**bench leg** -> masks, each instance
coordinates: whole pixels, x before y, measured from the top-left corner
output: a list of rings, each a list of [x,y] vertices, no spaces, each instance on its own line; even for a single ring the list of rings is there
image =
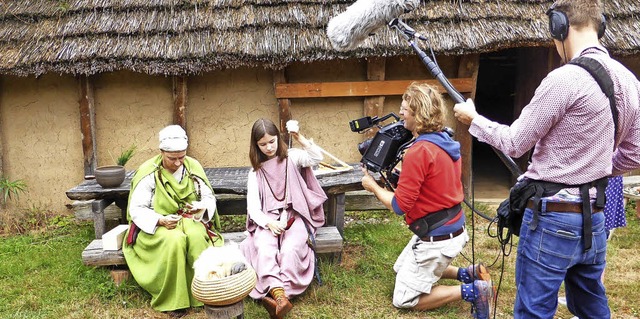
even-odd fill
[[[326,205],[327,215],[325,224],[331,226],[336,226],[341,236],[344,237],[343,233],[344,229],[345,200],[345,193],[340,193],[336,194],[328,194],[327,207]]]
[[[127,211],[128,199],[116,199],[115,201],[117,208],[118,206],[121,210],[121,218],[120,222],[123,224],[127,224]]]
[[[121,283],[131,277],[131,272],[127,269],[115,269],[110,271],[111,276],[116,286],[120,286]]]
[[[108,206],[115,200],[112,199],[103,199],[99,200],[94,200],[92,204],[92,208],[94,223],[94,230],[96,239],[101,239],[103,234],[106,232],[105,228],[106,226],[104,210]]]

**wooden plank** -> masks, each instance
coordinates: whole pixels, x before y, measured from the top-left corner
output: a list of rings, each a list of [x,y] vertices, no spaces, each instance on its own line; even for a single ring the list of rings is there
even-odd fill
[[[82,143],[84,163],[84,172],[85,178],[93,178],[94,171],[97,166],[96,135],[95,105],[94,102],[94,88],[92,80],[89,76],[83,75],[78,77],[79,87],[79,104],[80,122],[82,138]]]
[[[447,93],[437,80],[405,80],[383,81],[342,82],[324,82],[302,83],[284,83],[276,84],[276,98],[282,99],[285,98],[311,98],[334,97],[382,96],[402,95],[410,83],[416,81],[428,83],[437,87],[441,93]],[[449,80],[454,87],[462,93],[469,93],[475,87],[473,78],[456,78]]]
[[[95,239],[88,245],[82,253],[82,261],[85,266],[111,266],[126,265],[122,250],[114,251],[102,251],[102,239]],[[326,226],[317,229],[316,240],[317,247],[316,248],[316,253],[334,253],[342,251],[343,243],[343,239],[336,227],[330,226]],[[246,238],[245,232],[231,232],[229,233],[222,233],[226,243],[232,242],[239,243]]]
[[[472,138],[470,133],[468,132],[469,126],[457,121],[456,120],[455,139],[460,143],[462,163],[462,181],[466,198],[471,198],[472,159]],[[458,76],[461,77],[470,78],[472,82],[471,85],[470,90],[466,92],[460,91],[467,98],[475,99],[477,77],[479,66],[479,56],[477,55],[466,55],[462,56],[460,62],[458,70]]]
[[[246,215],[247,211],[246,206],[247,206],[246,199],[246,195],[215,194],[218,213],[221,215]]]
[[[531,100],[538,85],[547,74],[555,67],[550,60],[550,56],[559,57],[554,48],[543,47],[537,48],[519,48],[517,62],[515,92],[513,110],[513,120],[518,118],[522,110]],[[532,150],[531,149],[515,160],[522,172],[526,171]],[[517,176],[511,176],[511,184],[515,184]]]
[[[386,59],[383,57],[371,57],[367,59],[367,81],[385,81],[385,69]],[[385,97],[383,96],[369,96],[364,98],[364,108],[363,112],[364,116],[377,117],[383,116],[383,112]],[[372,129],[366,131],[363,137],[365,139],[372,138],[377,132],[379,128],[375,127]]]
[[[216,194],[246,194],[247,190],[247,179],[250,167],[230,167],[204,168],[205,172]],[[128,171],[124,182],[117,187],[105,189],[98,185],[95,180],[85,180],[78,185],[66,191],[67,197],[72,200],[86,200],[110,198],[118,198],[127,199],[129,194],[131,178],[134,172]],[[317,176],[321,186],[328,194],[333,194],[350,191],[362,190],[361,181],[363,174],[360,168],[360,164],[350,164],[354,169],[342,172],[338,174],[330,174]]]
[[[352,192],[345,193],[345,211],[356,211],[379,210],[387,210],[387,208],[371,193],[367,191],[356,191]]]
[[[172,78],[174,110],[173,108],[173,123],[181,126],[186,129],[187,94],[187,77],[183,76],[173,76]]]
[[[114,251],[102,251],[102,239],[94,239],[85,249],[82,253],[82,261],[84,265],[91,266],[113,266],[122,265],[126,264],[122,250]]]
[[[280,131],[284,137],[285,143],[290,145],[290,137],[286,129],[286,122],[291,120],[291,110],[290,112],[291,101],[287,98],[283,98],[276,96],[277,98],[279,109],[279,127]],[[274,88],[281,84],[286,84],[287,80],[286,76],[285,69],[278,70],[273,70],[273,76]]]

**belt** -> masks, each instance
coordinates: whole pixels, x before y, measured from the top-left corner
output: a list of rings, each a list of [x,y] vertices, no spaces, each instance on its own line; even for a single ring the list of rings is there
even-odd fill
[[[565,212],[576,213],[582,213],[582,203],[570,202],[546,202],[546,207],[545,211],[550,212],[557,212],[561,213]],[[591,205],[592,213],[597,213],[603,211],[602,207],[601,209]],[[529,199],[527,204],[527,208],[534,209],[533,200]]]
[[[422,237],[421,240],[427,242],[434,242],[446,240],[451,239],[458,236],[464,232],[464,227],[463,227],[452,233],[444,235],[434,236],[430,236]]]

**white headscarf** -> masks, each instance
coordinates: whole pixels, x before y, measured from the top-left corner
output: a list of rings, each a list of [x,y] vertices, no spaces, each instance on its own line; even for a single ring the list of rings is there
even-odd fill
[[[188,146],[188,138],[185,131],[181,126],[177,125],[171,125],[162,129],[159,133],[159,141],[160,143],[159,148],[164,151],[171,152],[177,152],[186,150]]]

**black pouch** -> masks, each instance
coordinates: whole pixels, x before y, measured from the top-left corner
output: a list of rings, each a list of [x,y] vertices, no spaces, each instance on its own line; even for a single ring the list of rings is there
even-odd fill
[[[510,224],[511,211],[510,210],[510,202],[508,198],[499,204],[499,205],[496,211],[497,211],[498,221],[498,228],[501,229],[505,229],[505,228],[509,230],[511,229]]]
[[[519,235],[525,208],[529,199],[536,194],[536,190],[535,185],[531,183],[531,180],[525,178],[521,181],[519,181],[511,188],[509,197],[501,203],[497,209],[498,223],[498,228],[501,234],[505,228],[508,232],[507,234]]]
[[[423,217],[415,221],[411,224],[409,225],[409,229],[416,235],[421,238],[426,237],[429,232],[429,226],[426,220],[427,219]]]

